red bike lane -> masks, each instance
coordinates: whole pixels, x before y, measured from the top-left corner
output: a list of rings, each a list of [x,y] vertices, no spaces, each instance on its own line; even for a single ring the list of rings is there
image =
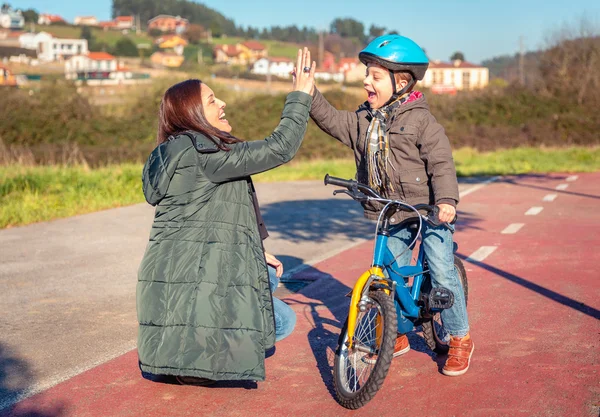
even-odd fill
[[[372,252],[372,242],[365,243],[322,262],[296,275],[298,279],[319,279],[299,292],[284,298],[298,313],[297,327],[292,336],[277,344],[276,354],[267,359],[267,381],[259,383],[223,383],[207,388],[151,382],[140,377],[135,350],[23,401],[0,415],[31,416],[147,416],[160,415],[245,416],[340,416],[361,413],[390,416],[408,413],[420,416],[598,416],[600,408],[600,284],[597,278],[600,213],[600,173],[580,174],[575,181],[566,181],[568,175],[535,175],[503,178],[465,197],[459,206],[458,255],[464,259],[469,281],[469,311],[472,334],[476,347],[469,373],[457,378],[444,377],[440,371],[445,357],[437,357],[427,349],[419,333],[410,333],[411,351],[393,362],[383,387],[372,401],[358,412],[342,409],[333,398],[331,369],[338,335],[347,313],[348,300],[345,296],[358,276],[368,267]],[[478,253],[488,253],[487,257],[478,261],[466,258]],[[515,225],[516,233],[502,233],[508,226]]]

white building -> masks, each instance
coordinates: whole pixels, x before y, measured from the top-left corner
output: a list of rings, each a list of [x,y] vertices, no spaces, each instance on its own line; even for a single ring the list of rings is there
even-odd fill
[[[95,16],[76,16],[74,20],[74,24],[76,25],[83,26],[97,26],[99,22]]]
[[[464,61],[456,60],[451,63],[445,63],[438,61],[432,61],[429,66],[424,78],[421,82],[425,87],[431,88],[433,92],[446,93],[453,93],[459,90],[470,90],[487,87],[489,80],[489,69],[485,67],[480,66]]]
[[[333,81],[341,83],[344,82],[345,78],[345,74],[342,72],[333,71],[322,69],[317,69],[315,72],[315,79],[319,79],[325,81]]]
[[[149,74],[144,74],[134,73],[129,69],[122,67],[118,62],[116,57],[104,52],[91,52],[86,55],[80,55],[74,56],[65,62],[65,75],[66,79],[73,80],[78,84],[84,82],[88,85],[109,85],[130,84],[149,83],[151,82]]]
[[[17,30],[24,28],[25,21],[23,16],[20,10],[14,10],[9,6],[3,6],[0,10],[0,27],[7,29]]]
[[[117,71],[118,67],[117,58],[105,52],[91,52],[86,54],[76,55],[72,57],[65,62],[65,75],[67,79],[77,79],[80,74],[99,73],[107,73],[105,77],[109,77],[109,73]]]
[[[265,75],[269,74],[283,78],[289,78],[294,67],[294,63],[290,59],[284,58],[273,57],[269,58],[262,58],[256,61],[253,66],[251,72],[255,74]]]
[[[19,41],[22,48],[30,49],[36,51],[39,60],[47,62],[56,61],[61,61],[75,55],[88,54],[88,44],[86,39],[70,39],[56,38],[45,32],[39,33],[26,33],[20,36]]]
[[[45,13],[41,13],[38,17],[38,24],[41,25],[49,25],[55,23],[65,23],[65,21],[61,16],[57,15],[49,14]]]

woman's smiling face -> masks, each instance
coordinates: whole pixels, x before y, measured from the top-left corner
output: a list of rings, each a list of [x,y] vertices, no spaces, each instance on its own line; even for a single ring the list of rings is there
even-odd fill
[[[226,107],[226,103],[216,98],[212,89],[203,83],[201,93],[202,103],[204,115],[208,123],[219,130],[229,133],[233,130],[227,119],[225,119],[225,113],[224,108]]]

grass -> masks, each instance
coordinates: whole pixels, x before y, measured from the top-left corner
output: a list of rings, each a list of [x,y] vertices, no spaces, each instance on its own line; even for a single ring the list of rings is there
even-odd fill
[[[299,46],[293,43],[284,42],[272,40],[261,40],[263,39],[257,41],[266,46],[270,57],[283,57],[293,59],[297,57],[297,53]],[[217,45],[233,44],[242,43],[247,40],[239,37],[223,37],[221,38],[213,38],[213,43]]]
[[[33,167],[11,166],[0,167],[0,228],[22,225],[80,214],[143,202],[144,198],[141,189],[141,166],[133,163],[90,170],[80,166],[76,167],[46,166]]]
[[[140,181],[142,166],[138,164],[120,164],[91,170],[85,167],[77,166],[70,167],[52,166],[27,167],[14,165],[0,167],[0,228],[11,227],[144,202]],[[592,172],[600,170],[600,147],[588,148],[522,148],[483,153],[467,148],[458,149],[454,154],[458,176],[487,175],[502,175],[555,172]],[[257,182],[292,181],[297,180],[322,180],[326,173],[343,178],[354,178],[355,166],[353,160],[314,160],[310,161],[294,161],[277,169],[254,176]]]
[[[146,43],[152,45],[154,40],[145,33],[137,34],[131,30],[126,36],[117,30],[110,30],[104,31],[103,29],[92,27],[91,31],[97,42],[103,42],[110,46],[114,46],[121,38],[128,37],[136,44]],[[81,37],[82,26],[56,25],[51,25],[49,26],[39,27],[39,31],[44,31],[57,37],[77,39]]]

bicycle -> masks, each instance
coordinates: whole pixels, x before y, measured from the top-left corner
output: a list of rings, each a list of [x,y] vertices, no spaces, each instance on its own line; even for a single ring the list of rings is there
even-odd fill
[[[422,243],[419,247],[415,265],[397,265],[396,258],[387,247],[391,216],[398,209],[415,212],[417,216],[411,226],[417,229],[414,240],[408,247],[412,250],[421,234],[424,220],[435,226],[443,225],[453,232],[455,219],[450,223],[440,223],[438,217],[438,207],[422,204],[413,206],[403,201],[386,199],[382,197],[369,187],[356,181],[327,176],[324,180],[325,185],[336,185],[346,189],[336,190],[332,194],[344,193],[360,202],[378,202],[384,205],[377,222],[373,259],[371,267],[358,278],[351,293],[351,299],[348,317],[341,331],[335,356],[333,376],[337,400],[344,408],[357,409],[371,401],[383,384],[391,363],[397,333],[408,333],[416,326],[421,325],[428,348],[439,354],[448,353],[448,335],[444,330],[441,314],[441,310],[453,307],[454,294],[446,288],[432,286]],[[466,301],[468,297],[468,281],[462,261],[455,254],[454,264],[460,278]],[[458,249],[455,243],[454,252]]]

